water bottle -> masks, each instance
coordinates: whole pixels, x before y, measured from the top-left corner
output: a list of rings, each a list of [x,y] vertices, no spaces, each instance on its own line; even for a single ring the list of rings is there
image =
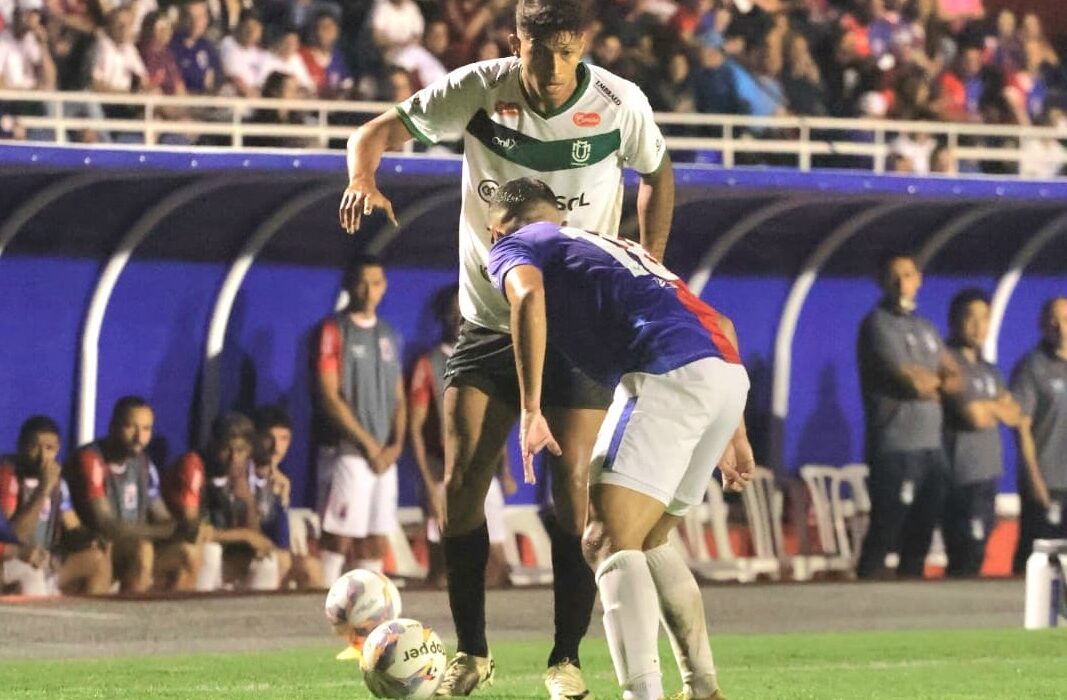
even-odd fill
[[[1039,629],[1058,626],[1060,614],[1060,606],[1064,593],[1063,587],[1064,575],[1060,560],[1061,556],[1067,555],[1067,540],[1035,540],[1033,552],[1027,561],[1026,570],[1026,589],[1024,623],[1025,629]]]

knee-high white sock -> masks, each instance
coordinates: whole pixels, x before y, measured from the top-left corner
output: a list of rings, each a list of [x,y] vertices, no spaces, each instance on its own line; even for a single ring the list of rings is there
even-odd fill
[[[201,554],[201,564],[197,573],[196,591],[207,592],[215,591],[221,588],[223,575],[223,549],[221,544],[214,542],[205,542]]]
[[[597,569],[596,580],[604,610],[603,622],[618,680],[625,692],[624,697],[640,700],[658,700],[663,697],[662,681],[657,644],[659,622],[658,605],[655,585],[643,552],[625,549],[610,556]]]
[[[719,688],[708,635],[702,598],[697,582],[679,552],[667,543],[645,552],[647,563],[657,591],[662,616],[688,697],[695,698],[708,698]]]
[[[345,556],[339,553],[327,550],[322,550],[320,555],[322,564],[324,585],[328,588],[342,576],[345,561]]]
[[[383,574],[384,564],[383,559],[361,559],[356,561],[355,568],[368,570]]]

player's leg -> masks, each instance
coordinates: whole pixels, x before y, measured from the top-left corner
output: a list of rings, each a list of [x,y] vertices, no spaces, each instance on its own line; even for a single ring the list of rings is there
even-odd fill
[[[389,535],[399,528],[398,513],[398,471],[395,465],[382,474],[374,475],[368,487],[368,494],[366,536],[362,540],[361,560],[357,563],[358,567],[382,572],[384,559],[389,546],[388,541]]]
[[[861,578],[876,578],[886,575],[885,560],[888,553],[898,547],[900,532],[914,496],[914,483],[910,487],[906,478],[906,455],[900,453],[879,454],[871,459],[869,480],[871,504],[870,522],[863,544],[856,574]]]
[[[458,383],[454,379],[444,395],[445,431],[445,497],[446,519],[443,535],[445,562],[450,607],[457,636],[457,652],[438,691],[439,695],[467,695],[479,685],[491,683],[494,671],[485,632],[485,571],[489,553],[489,541],[484,509],[485,500],[497,461],[516,418],[515,400],[503,400],[490,394],[491,388]]]
[[[924,572],[925,560],[930,548],[934,530],[940,519],[943,510],[948,481],[950,477],[947,460],[941,449],[924,451],[916,456],[918,472],[914,480],[916,490],[914,500],[902,533],[900,551],[900,562],[898,568],[898,576],[916,578],[921,578]]]
[[[171,540],[155,543],[154,548],[153,578],[157,586],[174,591],[190,591],[195,590],[201,559],[201,546],[195,543]]]
[[[323,570],[323,582],[326,587],[331,586],[345,570],[345,565],[349,554],[350,544],[349,539],[332,532],[333,518],[331,514],[343,505],[334,502],[334,477],[341,459],[340,449],[333,447],[323,446],[318,449],[316,464],[317,510],[323,526],[319,542],[320,554]],[[329,517],[331,528],[325,526]]]
[[[154,548],[152,542],[147,540],[125,540],[116,542],[114,553],[118,555],[118,562],[113,553],[113,562],[116,568],[123,572],[120,579],[122,592],[144,593],[151,587],[154,564]]]
[[[255,558],[255,553],[249,546],[243,543],[232,543],[223,546],[223,582],[238,588],[244,589],[249,576],[249,570]]]
[[[970,545],[970,510],[969,506],[975,486],[974,484],[952,484],[947,494],[942,521],[942,533],[947,559],[946,576],[967,576]]]
[[[110,557],[105,549],[94,545],[82,550],[68,554],[63,559],[58,572],[57,585],[64,595],[83,593],[90,595],[102,595],[108,592],[112,584],[112,570]]]
[[[685,696],[692,700],[719,698],[718,681],[710,644],[703,601],[697,582],[678,550],[667,541],[682,516],[693,506],[702,502],[714,470],[742,418],[749,386],[747,374],[742,367],[713,360],[704,360],[681,369],[679,379],[692,387],[706,384],[708,396],[718,405],[710,406],[711,421],[693,450],[688,467],[665,514],[653,529],[644,543],[646,558],[656,586],[663,623],[667,631],[684,686]]]
[[[321,546],[326,586],[331,586],[336,579],[359,558],[359,553],[355,551],[354,541],[366,537],[374,475],[363,455],[350,450],[335,450],[330,466],[330,475],[322,518],[323,537]]]

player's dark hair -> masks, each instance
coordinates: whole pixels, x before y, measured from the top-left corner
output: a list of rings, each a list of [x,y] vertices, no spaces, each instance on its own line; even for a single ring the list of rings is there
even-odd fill
[[[588,0],[518,0],[515,13],[517,31],[536,40],[544,40],[559,34],[577,35],[583,32],[590,23]]]
[[[61,435],[59,425],[51,417],[44,415],[34,415],[24,421],[20,428],[17,441],[17,447],[20,452],[24,449],[35,436],[42,433],[55,434],[57,437]]]
[[[256,408],[253,417],[256,431],[261,433],[266,432],[273,428],[280,427],[292,431],[292,420],[284,408],[278,405],[270,404],[266,404]]]
[[[350,259],[345,268],[342,281],[343,288],[347,290],[358,280],[363,270],[368,267],[376,267],[383,268],[384,266],[380,258],[376,256],[368,254],[357,254]]]
[[[235,439],[242,439],[248,442],[250,446],[255,446],[255,427],[251,419],[242,413],[230,412],[219,417],[212,423],[211,440],[214,445],[221,446]]]
[[[893,263],[898,260],[910,260],[916,263],[916,257],[910,250],[904,249],[890,249],[879,256],[876,270],[877,278],[880,284],[884,282]]]
[[[252,450],[252,460],[254,465],[258,467],[271,465],[273,446],[273,441],[265,440],[258,440],[254,442]]]
[[[949,312],[949,323],[950,333],[955,335],[967,309],[973,302],[984,302],[987,306],[991,303],[989,297],[982,289],[974,287],[970,287],[962,290],[954,296],[950,303]]]
[[[127,395],[118,399],[114,405],[111,416],[110,425],[114,426],[119,424],[125,420],[131,411],[142,408],[152,409],[151,407],[143,397],[135,395]]]
[[[557,202],[555,194],[547,184],[541,180],[529,177],[512,179],[499,187],[490,201],[490,216],[502,214],[502,219],[506,221],[520,215],[530,206],[539,203],[547,203],[555,207]]]

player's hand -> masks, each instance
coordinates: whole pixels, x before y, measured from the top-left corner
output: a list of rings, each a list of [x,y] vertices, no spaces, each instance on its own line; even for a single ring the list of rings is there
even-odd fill
[[[341,227],[349,234],[353,234],[359,230],[363,216],[372,214],[377,208],[383,210],[390,221],[394,226],[398,225],[390,200],[381,193],[373,182],[367,183],[352,182],[344,191],[339,208],[339,219]]]
[[[427,491],[427,501],[430,514],[435,520],[440,530],[443,531],[447,517],[445,498],[445,489],[444,482],[442,481],[430,485]]]
[[[41,484],[45,493],[50,493],[59,482],[61,474],[61,466],[54,459],[40,462],[40,472]]]
[[[741,492],[754,476],[755,468],[755,460],[752,448],[745,433],[739,429],[728,445],[719,463],[724,491]]]
[[[536,478],[533,466],[533,457],[546,447],[552,455],[557,456],[562,455],[562,450],[553,436],[543,415],[540,411],[528,411],[524,409],[521,416],[520,429],[520,442],[522,454],[524,478],[524,484],[536,484]]]
[[[509,470],[502,473],[500,479],[503,492],[506,497],[510,497],[516,493],[518,489],[518,484],[512,475]]]
[[[284,507],[288,508],[290,503],[291,493],[291,481],[285,474],[276,468],[272,468],[271,480],[272,490],[274,494],[278,496]]]
[[[19,547],[18,558],[29,565],[34,568],[40,568],[46,564],[48,560],[48,552],[40,547],[32,545],[24,545]]]
[[[395,464],[400,454],[401,449],[399,445],[386,445],[372,458],[370,465],[373,471],[377,474],[382,474]]]
[[[254,554],[257,559],[261,559],[270,555],[274,548],[273,542],[261,533],[252,532],[247,540],[247,544],[254,550]]]

